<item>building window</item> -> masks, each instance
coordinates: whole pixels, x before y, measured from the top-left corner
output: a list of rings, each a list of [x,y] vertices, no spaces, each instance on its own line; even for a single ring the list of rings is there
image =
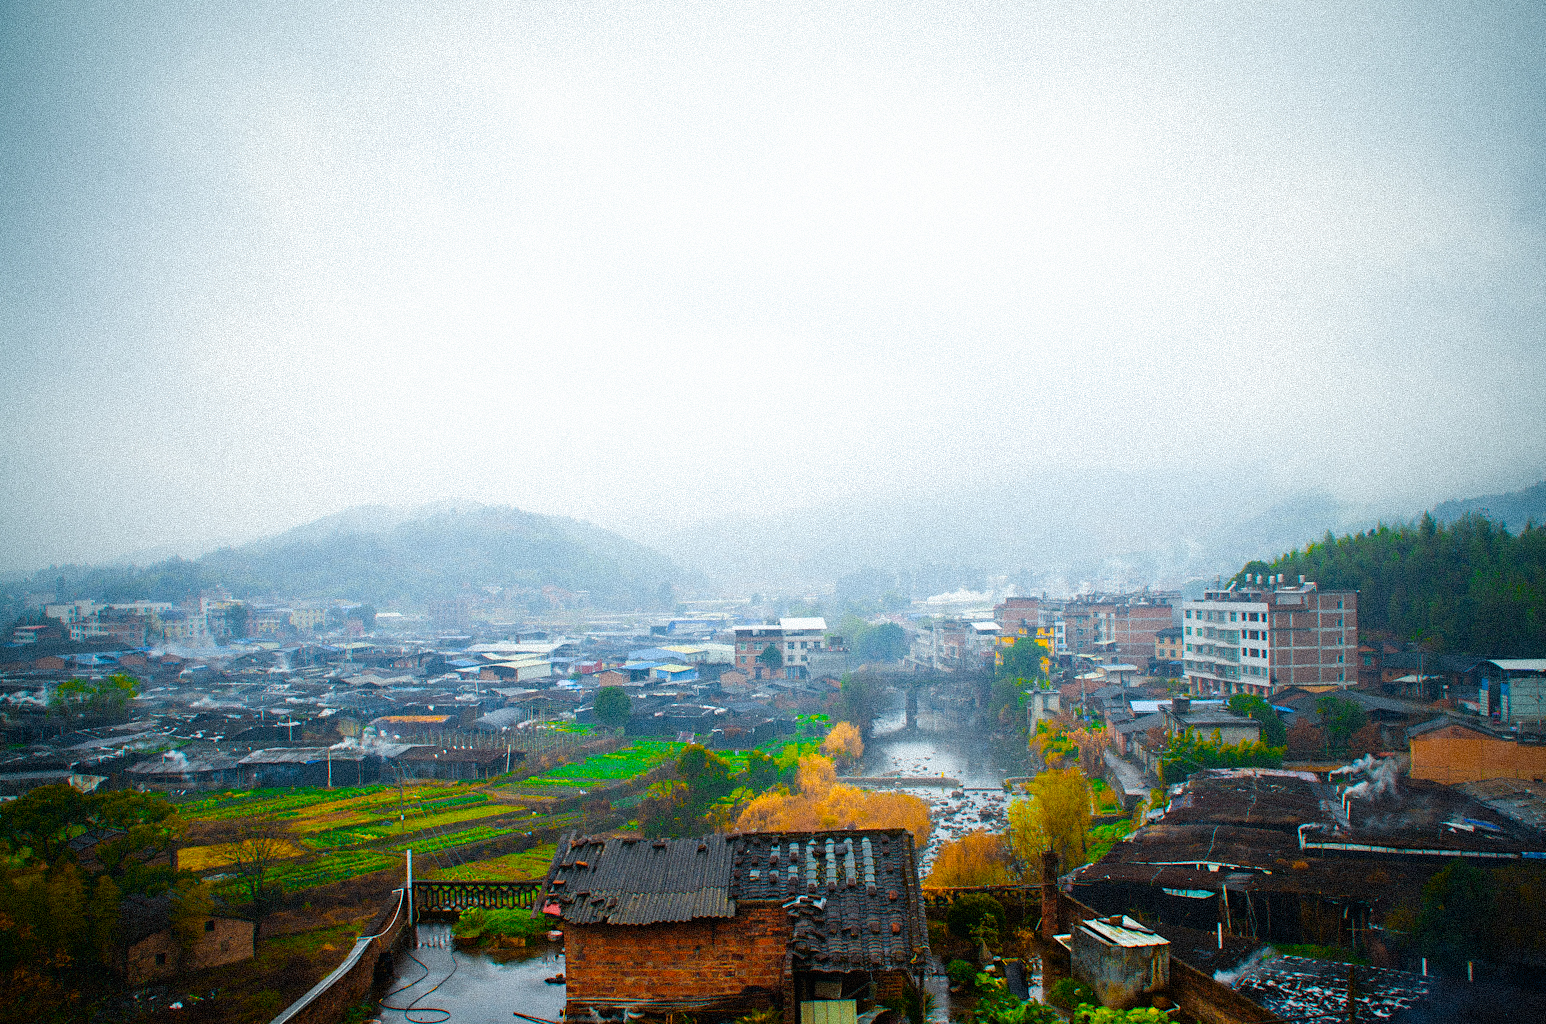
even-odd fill
[[[164,953],[157,953],[155,956],[155,961],[158,966],[164,966],[167,962],[167,955]]]
[[[215,929],[215,922],[212,920],[206,920],[204,923],[204,931],[209,932],[213,932]]]

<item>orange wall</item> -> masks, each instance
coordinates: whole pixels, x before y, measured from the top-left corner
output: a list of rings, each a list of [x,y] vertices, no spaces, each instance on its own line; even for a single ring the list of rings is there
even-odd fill
[[[1537,781],[1546,780],[1546,746],[1525,745],[1491,736],[1458,725],[1445,727],[1413,738],[1411,742],[1411,778],[1454,784],[1497,778],[1512,778]]]

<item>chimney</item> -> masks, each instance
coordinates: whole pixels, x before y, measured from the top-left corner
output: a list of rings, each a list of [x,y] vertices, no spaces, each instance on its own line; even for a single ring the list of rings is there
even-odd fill
[[[1048,849],[1041,854],[1041,889],[1042,913],[1041,934],[1043,939],[1050,944],[1060,929],[1060,911],[1057,878],[1058,857],[1055,851]]]
[[[1176,697],[1172,699],[1172,713],[1183,714],[1189,711],[1190,697]]]

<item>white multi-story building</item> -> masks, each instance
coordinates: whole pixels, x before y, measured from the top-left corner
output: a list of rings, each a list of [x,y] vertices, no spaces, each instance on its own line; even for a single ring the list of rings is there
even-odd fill
[[[1193,692],[1201,694],[1253,693],[1264,697],[1289,686],[1317,689],[1344,687],[1356,679],[1357,591],[1323,591],[1303,578],[1297,586],[1269,583],[1206,592],[1202,600],[1182,602],[1184,675]]]

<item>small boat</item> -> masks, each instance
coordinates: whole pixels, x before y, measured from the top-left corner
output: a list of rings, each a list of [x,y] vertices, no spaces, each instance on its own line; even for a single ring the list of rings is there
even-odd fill
[[[565,984],[566,979],[564,973],[561,972],[557,974],[544,979],[545,983],[550,984]]]

